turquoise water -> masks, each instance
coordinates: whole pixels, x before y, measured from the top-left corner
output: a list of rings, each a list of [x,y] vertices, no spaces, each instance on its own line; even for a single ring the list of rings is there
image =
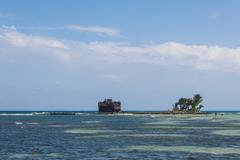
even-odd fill
[[[96,159],[101,160],[112,159],[116,160],[118,159],[137,160],[141,159],[158,160],[170,160],[174,159],[189,160],[211,160],[240,159],[240,112],[223,112],[218,114],[202,115],[137,115],[131,114],[105,115],[92,112],[80,112],[76,115],[68,115],[62,116],[46,115],[40,112],[0,112],[0,160],[76,160],[81,159],[92,160]]]

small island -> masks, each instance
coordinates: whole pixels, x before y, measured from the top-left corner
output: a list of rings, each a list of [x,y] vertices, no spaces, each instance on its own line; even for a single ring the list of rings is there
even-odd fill
[[[201,95],[200,94],[196,94],[192,97],[194,98],[180,98],[173,106],[172,112],[175,113],[189,113],[191,114],[200,113],[201,109],[205,106],[201,105],[202,101],[203,103],[203,99]]]
[[[134,112],[134,114],[212,114],[209,112],[204,112],[200,110],[204,107],[201,103],[203,102],[203,99],[201,95],[200,94],[196,94],[192,96],[194,97],[192,98],[181,98],[176,102],[173,105],[172,110],[164,111],[154,111],[144,112]]]

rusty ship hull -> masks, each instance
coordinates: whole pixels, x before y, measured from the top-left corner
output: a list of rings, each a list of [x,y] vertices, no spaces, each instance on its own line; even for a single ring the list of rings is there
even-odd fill
[[[112,99],[105,99],[104,101],[100,102],[98,102],[98,108],[99,112],[103,112],[110,113],[108,112],[112,113],[117,112],[121,112],[121,102],[119,101],[112,101]]]

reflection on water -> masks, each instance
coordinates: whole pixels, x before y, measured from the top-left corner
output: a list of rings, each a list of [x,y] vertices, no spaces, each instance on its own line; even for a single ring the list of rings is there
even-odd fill
[[[84,112],[74,116],[55,116],[33,113],[15,113],[8,116],[5,112],[0,118],[0,160],[51,160],[102,159],[158,159],[199,159],[203,160],[208,159],[220,160],[231,159],[239,159],[240,149],[240,113],[220,113],[217,115],[212,114],[206,115],[155,115],[143,114],[139,115],[129,114],[107,115]]]

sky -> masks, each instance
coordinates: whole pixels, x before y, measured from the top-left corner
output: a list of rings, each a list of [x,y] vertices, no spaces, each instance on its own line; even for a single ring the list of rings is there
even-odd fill
[[[123,0],[119,1],[107,0],[51,0],[34,1],[30,0],[19,1],[11,0],[1,0],[0,11],[0,110],[97,110],[97,102],[109,97],[115,100],[121,100],[123,110],[164,110],[172,108],[172,104],[181,97],[191,97],[195,94],[201,94],[204,100],[205,110],[240,110],[240,31],[240,1],[236,0],[180,0]]]

